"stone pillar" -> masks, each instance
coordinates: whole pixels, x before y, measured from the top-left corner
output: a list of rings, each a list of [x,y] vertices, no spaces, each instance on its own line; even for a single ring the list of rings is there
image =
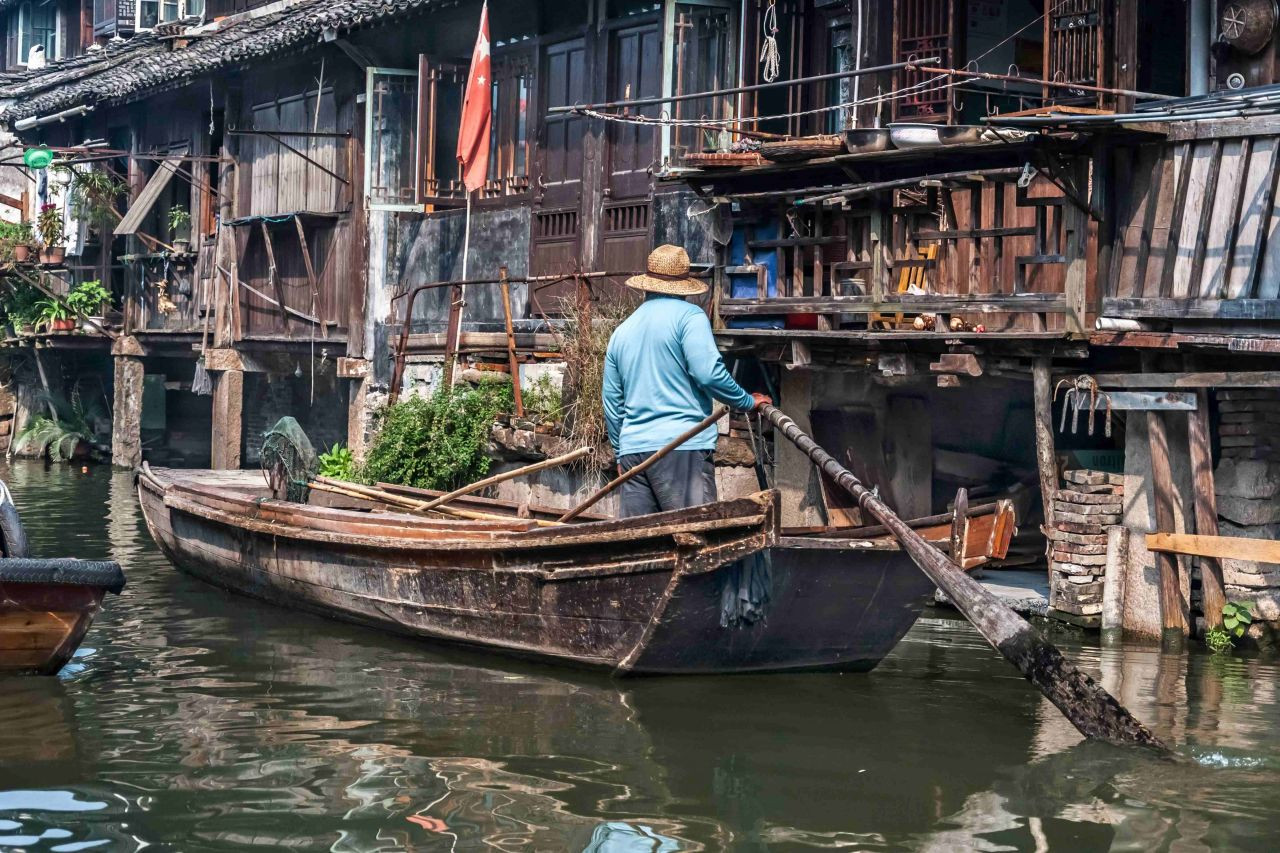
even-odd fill
[[[219,470],[238,470],[241,466],[241,451],[243,428],[243,399],[244,371],[231,369],[213,374],[213,410],[211,468]]]
[[[141,423],[144,378],[145,370],[142,358],[135,355],[119,355],[114,355],[114,390],[112,444],[112,462],[115,467],[134,468],[142,463]]]

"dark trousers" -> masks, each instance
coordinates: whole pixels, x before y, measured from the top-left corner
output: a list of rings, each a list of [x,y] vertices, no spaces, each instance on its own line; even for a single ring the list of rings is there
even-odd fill
[[[715,502],[717,497],[712,450],[691,450],[687,451],[674,451],[620,487],[620,517],[625,518],[685,508]],[[624,473],[645,461],[651,453],[621,455],[618,461]]]

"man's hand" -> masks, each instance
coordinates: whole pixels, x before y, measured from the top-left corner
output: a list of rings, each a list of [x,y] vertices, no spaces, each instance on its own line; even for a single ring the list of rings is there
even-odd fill
[[[753,412],[757,412],[765,405],[772,405],[773,402],[772,398],[764,394],[758,393],[752,393],[754,404],[752,410]]]

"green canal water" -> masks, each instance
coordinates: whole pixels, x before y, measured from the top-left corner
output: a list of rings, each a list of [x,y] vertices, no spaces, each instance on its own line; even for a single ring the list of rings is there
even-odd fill
[[[0,850],[659,851],[690,850],[1274,850],[1280,847],[1280,671],[1273,659],[1165,656],[1145,646],[1103,650],[1070,634],[1059,638],[1069,656],[1097,676],[1187,760],[1171,763],[1137,752],[1086,743],[963,622],[924,618],[875,673],[621,681],[453,651],[272,607],[222,592],[177,573],[150,543],[126,473],[16,463],[1,470],[23,513],[36,555],[117,559],[130,582],[122,597],[110,598],[75,660],[57,678],[0,678]]]

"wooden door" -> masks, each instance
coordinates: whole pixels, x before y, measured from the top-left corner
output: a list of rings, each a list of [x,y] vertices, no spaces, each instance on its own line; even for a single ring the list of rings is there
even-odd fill
[[[598,243],[594,265],[598,270],[629,272],[641,271],[651,247],[650,225],[651,217],[652,173],[658,164],[660,135],[655,127],[634,124],[612,123],[607,133],[604,161],[606,171],[601,203],[596,211]],[[608,36],[608,100],[628,100],[661,96],[663,55],[661,24],[657,19],[616,28]],[[636,107],[628,112],[653,117],[660,116],[660,105]]]
[[[535,161],[530,270],[532,275],[558,274],[578,270],[581,265],[581,218],[585,167],[584,138],[587,132],[587,119],[571,113],[544,113]],[[579,37],[543,45],[541,60],[541,101],[547,108],[587,103],[590,99],[584,38]],[[571,289],[571,285],[539,287],[532,292],[532,308],[538,314],[557,314],[562,312],[560,301]]]
[[[614,30],[609,39],[609,84],[607,101],[628,100],[660,96],[662,92],[662,63],[663,55],[660,24],[657,20]],[[655,127],[635,124],[615,122],[610,124],[607,136],[606,158],[608,173],[606,196],[617,199],[648,196],[651,186],[651,167],[655,166],[658,155],[658,134]],[[660,104],[626,110],[631,113],[655,118],[659,116]]]

